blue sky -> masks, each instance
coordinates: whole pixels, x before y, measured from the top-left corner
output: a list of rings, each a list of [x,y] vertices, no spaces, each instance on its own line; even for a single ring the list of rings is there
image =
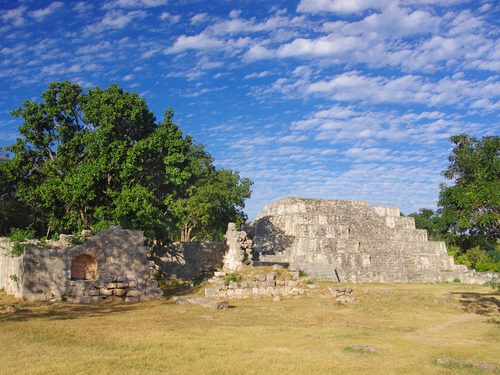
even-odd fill
[[[406,215],[423,207],[434,208],[451,148],[448,137],[462,133],[478,136],[499,135],[500,93],[500,5],[494,1],[432,0],[371,0],[221,1],[127,0],[78,2],[20,1],[11,0],[0,2],[0,147],[14,143],[20,122],[8,113],[28,99],[36,101],[51,81],[71,80],[85,88],[98,86],[104,89],[114,82],[128,91],[139,92],[161,121],[166,108],[171,107],[175,113],[174,121],[214,156],[218,167],[236,170],[254,181],[252,198],[247,201],[246,212],[252,220],[266,204],[287,196],[332,199],[367,200],[372,204],[398,206]]]

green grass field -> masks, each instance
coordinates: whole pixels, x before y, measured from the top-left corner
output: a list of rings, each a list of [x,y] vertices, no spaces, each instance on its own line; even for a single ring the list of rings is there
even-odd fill
[[[343,284],[357,291],[356,301],[339,306],[332,300],[304,296],[273,302],[272,298],[252,299],[231,299],[228,310],[212,310],[195,304],[177,305],[169,298],[153,302],[128,304],[124,303],[85,305],[22,302],[0,292],[0,341],[2,345],[1,374],[279,374],[480,374],[500,372],[500,294],[489,287],[461,284]],[[473,362],[462,366],[454,364],[440,364],[436,361],[446,357]],[[351,345],[377,348],[375,352],[350,349]],[[483,363],[490,365],[490,370],[473,367]],[[20,311],[8,312],[8,305],[13,305]]]

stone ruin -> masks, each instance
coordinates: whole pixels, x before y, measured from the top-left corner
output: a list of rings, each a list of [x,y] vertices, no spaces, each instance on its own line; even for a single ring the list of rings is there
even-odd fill
[[[124,230],[119,226],[112,226],[107,230],[90,237],[84,244],[69,246],[68,236],[62,236],[61,241],[50,244],[54,247],[48,249],[32,246],[26,247],[23,255],[16,257],[6,256],[12,247],[8,242],[2,241],[0,247],[0,288],[4,288],[6,292],[24,300],[58,301],[64,299],[80,303],[107,301],[140,301],[156,299],[163,297],[163,291],[158,287],[158,283],[150,274],[155,263],[147,258],[150,249],[144,246],[145,237],[141,231]]]
[[[356,298],[356,293],[353,289],[343,286],[319,286],[306,276],[300,276],[300,271],[287,269],[285,270],[279,265],[273,265],[274,271],[263,274],[252,272],[250,274],[244,273],[241,274],[241,280],[235,281],[230,281],[226,272],[216,272],[214,277],[208,280],[209,287],[205,289],[205,297],[228,298],[246,298],[251,297],[255,298],[270,297],[275,297],[275,301],[279,301],[281,296],[299,296],[307,293],[309,297],[313,296],[328,299],[336,299],[338,303],[353,302]]]
[[[430,282],[452,282],[458,279],[462,282],[482,284],[500,277],[498,273],[480,273],[461,265],[455,265],[453,257],[448,256],[444,242],[427,241],[427,231],[415,229],[414,218],[402,217],[397,207],[370,205],[364,201],[325,200],[288,197],[267,205],[254,221],[245,225],[242,231],[237,231],[234,223],[229,223],[224,242],[175,243],[150,249],[144,246],[145,237],[141,231],[124,230],[118,226],[112,226],[109,230],[101,232],[79,245],[71,246],[71,236],[61,236],[61,241],[48,243],[53,248],[27,247],[21,257],[6,257],[14,245],[6,239],[0,239],[0,285],[6,292],[24,300],[45,300],[52,301],[64,299],[80,303],[121,300],[140,301],[160,298],[163,293],[154,277],[158,276],[179,281],[187,281],[205,275],[211,275],[216,271],[235,272],[254,266],[277,265],[305,271],[311,278],[341,282],[383,282],[387,283]],[[218,285],[218,293],[237,293],[265,295],[261,284],[244,286]],[[294,288],[298,286],[287,284],[266,287]],[[266,289],[266,296],[279,292]]]
[[[253,240],[253,265],[280,264],[300,269],[319,279],[346,282],[377,282],[394,283],[452,281],[458,279],[462,282],[483,284],[500,275],[492,272],[484,273],[475,272],[462,265],[455,265],[453,257],[448,256],[445,243],[428,241],[426,230],[415,229],[415,223],[413,217],[402,217],[398,207],[371,205],[364,201],[326,200],[288,197],[265,206],[263,212],[258,215],[255,221],[249,223],[244,226],[245,235]]]

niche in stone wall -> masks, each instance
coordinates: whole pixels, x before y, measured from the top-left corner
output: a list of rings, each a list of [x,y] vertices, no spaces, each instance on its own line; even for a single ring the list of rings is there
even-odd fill
[[[73,259],[71,266],[71,279],[76,280],[97,280],[97,263],[95,259],[89,255],[84,254],[78,256]]]

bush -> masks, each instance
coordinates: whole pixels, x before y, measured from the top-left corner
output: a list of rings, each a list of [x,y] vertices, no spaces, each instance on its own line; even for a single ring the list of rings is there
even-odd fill
[[[13,249],[11,253],[12,256],[21,256],[24,252],[24,245],[21,243],[27,240],[31,240],[35,238],[35,231],[31,228],[25,229],[25,230],[17,228],[13,228],[9,237],[11,241],[15,243]]]

